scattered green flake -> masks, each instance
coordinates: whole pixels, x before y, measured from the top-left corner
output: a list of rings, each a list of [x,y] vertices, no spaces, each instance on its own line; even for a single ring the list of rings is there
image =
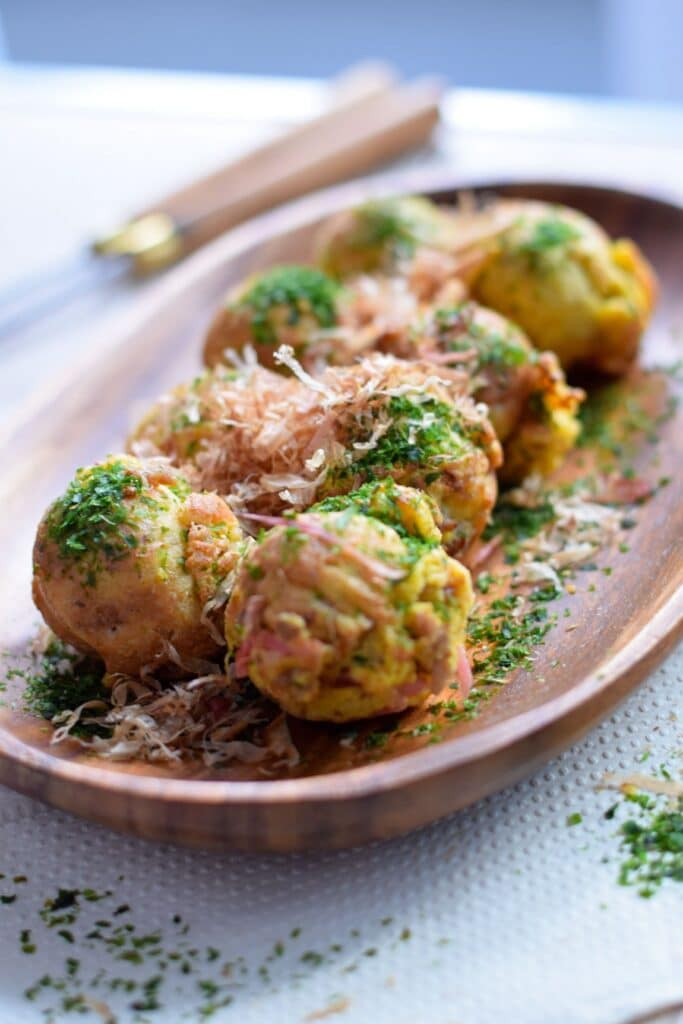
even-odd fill
[[[198,989],[208,998],[214,998],[219,992],[219,988],[218,984],[211,980],[200,980],[196,982]]]
[[[63,996],[61,1003],[61,1009],[66,1013],[76,1012],[81,1013],[87,1012],[87,1005],[84,998],[85,997],[80,994],[72,996]]]
[[[53,503],[47,515],[47,537],[57,544],[60,557],[65,561],[73,561],[80,567],[84,582],[91,586],[95,586],[97,574],[104,560],[116,560],[122,558],[138,545],[138,537],[126,499],[141,494],[143,482],[140,476],[133,473],[120,461],[113,461],[101,465],[79,470],[63,496]]]
[[[430,736],[438,735],[439,731],[439,723],[435,722],[424,722],[415,727],[408,732],[408,735],[414,738],[420,737],[426,735],[432,735]]]
[[[372,262],[366,269],[372,269],[382,261],[382,256],[385,250],[391,260],[408,257],[413,254],[419,242],[428,239],[432,229],[430,221],[416,216],[417,208],[412,207],[411,203],[400,199],[371,200],[356,209],[353,229],[344,241],[351,252],[358,252]]]
[[[520,251],[534,257],[559,247],[564,246],[580,237],[579,233],[573,226],[558,218],[554,217],[541,220],[534,225],[531,236],[518,247]]]
[[[669,394],[662,414],[653,417],[642,403],[644,399],[629,392],[628,385],[619,380],[590,391],[578,414],[583,428],[578,443],[582,447],[589,446],[600,450],[604,461],[617,461],[626,479],[636,476],[630,461],[635,455],[643,439],[649,444],[656,444],[659,439],[659,428],[668,421],[676,410],[677,397]]]
[[[468,637],[475,650],[473,662],[473,671],[477,685],[493,685],[505,683],[515,669],[531,667],[533,649],[543,642],[553,623],[545,606],[539,602],[526,613],[514,618],[510,613],[521,605],[522,599],[519,595],[509,595],[492,602],[490,609],[485,614],[472,617],[468,625]]]
[[[579,812],[574,812],[567,816],[566,822],[567,826],[575,826],[581,824],[583,820],[582,814]]]
[[[444,455],[454,456],[463,454],[473,443],[466,435],[460,415],[453,406],[427,395],[417,396],[400,395],[390,397],[388,403],[382,403],[377,409],[383,413],[387,412],[391,423],[374,446],[352,461],[344,471],[373,473],[378,469],[389,469],[410,464],[427,466],[432,462],[437,479],[440,474],[440,463]],[[372,434],[373,424],[369,421],[367,433]]]
[[[662,808],[662,802],[649,798],[641,801],[631,800],[641,805],[642,815],[640,820],[631,818],[620,825],[621,849],[626,856],[621,865],[618,880],[621,885],[636,887],[640,897],[651,898],[666,880],[683,882],[683,798],[679,798],[676,809]],[[628,794],[630,798],[638,794]]]
[[[319,966],[324,962],[324,958],[320,953],[312,951],[307,951],[301,955],[300,960],[301,962],[315,967]]]
[[[15,671],[24,678],[26,685],[22,695],[23,707],[30,713],[50,721],[62,713],[74,710],[87,701],[100,701],[103,705],[102,712],[110,703],[110,694],[103,684],[104,669],[101,663],[76,652],[73,648],[54,638],[39,658],[33,670]],[[73,729],[74,735],[106,735],[108,730],[97,724],[82,721]]]
[[[366,735],[364,739],[364,746],[368,749],[372,749],[384,747],[388,741],[391,734],[385,731],[373,731]]]
[[[515,564],[519,559],[519,543],[538,535],[545,525],[553,521],[555,517],[555,509],[550,500],[542,497],[536,506],[530,507],[515,505],[504,494],[499,500],[494,510],[492,517],[483,534],[483,539],[489,540],[496,536],[501,535],[507,563]]]
[[[487,571],[481,573],[476,577],[475,584],[478,590],[483,594],[487,594],[491,586],[497,582],[497,578],[491,573]]]
[[[272,315],[275,310],[285,309],[286,313],[286,324],[292,326],[298,324],[303,316],[311,316],[321,328],[333,327],[337,320],[336,303],[340,286],[320,270],[312,267],[294,265],[277,267],[263,274],[238,302],[237,307],[251,311],[251,330],[254,340],[259,343],[269,345],[279,345],[277,322]]]
[[[161,1004],[159,1001],[159,990],[164,978],[160,975],[151,978],[144,983],[142,987],[143,997],[137,1000],[131,1004],[131,1008],[140,1012],[149,1012],[161,1009]]]
[[[530,362],[530,350],[520,342],[518,332],[511,328],[509,333],[505,334],[495,330],[488,326],[484,327],[476,321],[477,307],[468,300],[452,308],[437,310],[435,314],[436,337],[451,352],[476,351],[475,363],[470,365],[472,376],[485,366],[504,371],[512,367],[522,366]]]

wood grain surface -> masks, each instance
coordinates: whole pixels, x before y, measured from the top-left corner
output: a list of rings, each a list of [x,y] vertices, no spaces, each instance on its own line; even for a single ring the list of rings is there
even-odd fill
[[[0,781],[58,807],[135,835],[204,847],[279,850],[347,846],[404,832],[458,809],[529,774],[592,727],[656,666],[681,635],[683,620],[683,485],[683,416],[678,412],[661,425],[659,445],[644,444],[634,460],[635,470],[674,478],[638,511],[638,525],[629,535],[629,552],[609,555],[612,575],[599,574],[593,592],[586,587],[554,604],[561,618],[539,650],[533,670],[521,672],[472,721],[455,724],[437,745],[424,737],[402,737],[377,750],[361,743],[342,747],[335,727],[294,724],[295,741],[304,754],[301,766],[288,778],[257,779],[242,766],[222,771],[99,762],[82,754],[75,745],[49,746],[50,728],[16,710],[17,683],[0,711]],[[130,424],[151,398],[196,371],[203,333],[223,293],[246,274],[277,262],[309,258],[312,236],[322,217],[368,194],[362,182],[308,198],[257,220],[216,241],[168,276],[153,295],[108,338],[94,338],[83,360],[31,400],[3,441],[0,606],[0,648],[12,658],[20,654],[35,633],[38,617],[30,602],[30,551],[35,525],[44,507],[68,481],[75,467],[117,450]],[[647,336],[643,360],[650,366],[675,359],[673,332],[683,324],[679,264],[683,243],[683,210],[660,201],[614,191],[574,185],[486,183],[485,190],[564,202],[595,216],[611,234],[635,237],[655,266],[663,284],[660,305]],[[414,173],[386,183],[386,192],[420,191],[449,202],[456,193],[452,182]],[[624,386],[624,401],[646,389],[655,412],[667,399],[671,382],[659,374],[636,372]],[[422,710],[406,718],[411,729],[426,719]],[[565,606],[571,611],[571,629],[562,621]],[[569,473],[587,471],[576,459]]]

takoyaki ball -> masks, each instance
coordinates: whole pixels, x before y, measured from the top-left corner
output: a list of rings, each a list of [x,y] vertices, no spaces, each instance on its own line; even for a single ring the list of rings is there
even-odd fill
[[[328,274],[341,279],[349,279],[361,274],[401,275],[410,279],[412,290],[422,299],[428,298],[454,274],[454,266],[448,254],[457,248],[456,222],[452,211],[438,206],[426,198],[409,196],[368,201],[357,208],[342,212],[329,220],[323,227],[317,242],[318,262]]]
[[[320,487],[320,497],[349,492],[368,480],[392,477],[397,483],[425,491],[439,508],[445,545],[452,554],[464,550],[484,529],[497,494],[495,470],[501,463],[501,450],[484,408],[476,404],[469,395],[468,376],[444,367],[435,368],[429,361],[407,362],[377,353],[348,368],[329,368],[320,380],[330,393],[316,398],[321,420],[327,408],[330,427],[327,436],[317,438],[327,452],[327,473]]]
[[[486,246],[486,255],[470,281],[473,297],[518,323],[538,349],[555,351],[564,370],[577,367],[609,374],[625,373],[635,357],[656,298],[657,288],[654,271],[634,242],[624,238],[614,241],[588,216],[566,207],[537,202],[504,202],[512,222]]]
[[[473,602],[469,573],[461,564],[448,556],[438,542],[400,533],[390,525],[360,511],[352,502],[345,510],[306,512],[271,529],[254,547],[242,566],[226,612],[225,630],[237,677],[248,677],[264,693],[291,714],[305,719],[344,722],[399,711],[418,704],[456,681],[464,652],[465,624]]]
[[[214,656],[220,651],[220,635],[206,608],[236,567],[246,541],[232,510],[217,495],[192,493],[185,479],[162,459],[140,460],[123,454],[78,471],[63,495],[50,506],[40,523],[34,548],[33,598],[54,633],[80,650],[97,655],[110,673],[138,674],[145,667]]]
[[[531,473],[546,475],[557,467],[574,444],[580,429],[577,412],[584,393],[567,385],[556,356],[550,352],[538,353],[520,329],[500,315],[469,300],[449,309],[439,309],[423,317],[401,340],[395,347],[400,355],[409,356],[410,351],[424,359],[433,359],[440,365],[453,365],[466,370],[470,378],[472,395],[478,401],[486,404],[490,420],[506,455],[498,476],[506,482],[518,482]]]
[[[320,270],[309,266],[288,265],[278,267],[253,275],[231,292],[210,326],[204,345],[204,361],[207,366],[230,363],[232,354],[240,354],[249,346],[255,351],[258,361],[267,368],[278,369],[273,355],[281,344],[290,346],[299,360],[308,363],[333,361],[335,350],[340,344],[339,331],[343,337],[344,301],[343,291],[337,283]]]

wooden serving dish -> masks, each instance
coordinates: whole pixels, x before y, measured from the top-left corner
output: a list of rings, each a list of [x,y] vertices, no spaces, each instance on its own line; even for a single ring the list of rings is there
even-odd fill
[[[271,851],[340,847],[396,835],[452,812],[527,775],[591,728],[654,668],[683,631],[683,417],[679,411],[661,425],[659,445],[644,444],[634,460],[636,471],[673,479],[638,511],[638,527],[630,532],[628,553],[610,554],[613,573],[594,576],[595,588],[577,582],[577,593],[556,603],[560,620],[537,653],[533,670],[519,672],[473,720],[456,724],[438,745],[425,738],[405,739],[379,747],[368,744],[342,745],[334,727],[295,725],[297,743],[304,755],[302,764],[289,778],[254,779],[243,766],[217,772],[95,761],[75,746],[50,747],[50,727],[15,710],[20,684],[10,684],[0,716],[0,782],[46,802],[121,831],[202,847]],[[225,290],[252,271],[278,262],[307,260],[314,231],[322,217],[368,196],[368,186],[358,183],[316,195],[254,221],[216,242],[171,274],[111,338],[94,338],[91,350],[45,393],[35,396],[3,442],[5,460],[0,487],[0,548],[3,570],[0,580],[0,651],[16,656],[30,641],[39,620],[30,600],[31,548],[35,526],[45,506],[63,488],[76,467],[118,450],[131,422],[147,401],[197,370],[202,334]],[[683,249],[683,210],[659,200],[605,189],[575,185],[489,183],[486,191],[566,203],[590,214],[613,235],[633,236],[654,264],[662,284],[661,302],[646,339],[642,360],[649,365],[676,359],[672,332],[683,325],[683,291],[680,287],[680,254]],[[454,184],[424,173],[394,178],[385,192],[422,192],[444,202],[455,199]],[[411,727],[425,720],[426,712],[412,712]]]

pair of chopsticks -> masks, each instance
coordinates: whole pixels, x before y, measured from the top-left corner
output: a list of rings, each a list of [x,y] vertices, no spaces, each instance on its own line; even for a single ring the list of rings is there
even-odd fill
[[[438,121],[441,84],[425,79],[403,84],[389,67],[365,64],[347,71],[331,86],[332,101],[326,112],[210,174],[157,201],[108,234],[94,241],[85,256],[79,255],[73,263],[27,280],[4,295],[0,293],[0,335],[18,328],[91,286],[120,274],[142,275],[164,269],[243,221],[303,194],[361,175],[426,143]]]
[[[132,254],[137,272],[155,269],[187,254],[250,217],[309,192],[360,175],[427,142],[437,121],[441,88],[433,79],[401,84],[390,69],[380,65],[362,65],[343,74],[332,89],[332,104],[324,114],[290,131],[211,174],[160,200],[154,207],[140,212],[130,223],[93,245],[97,253]],[[152,246],[131,251],[121,247],[120,238],[146,218],[163,218],[174,239],[165,236],[157,219],[158,237],[151,233]]]

